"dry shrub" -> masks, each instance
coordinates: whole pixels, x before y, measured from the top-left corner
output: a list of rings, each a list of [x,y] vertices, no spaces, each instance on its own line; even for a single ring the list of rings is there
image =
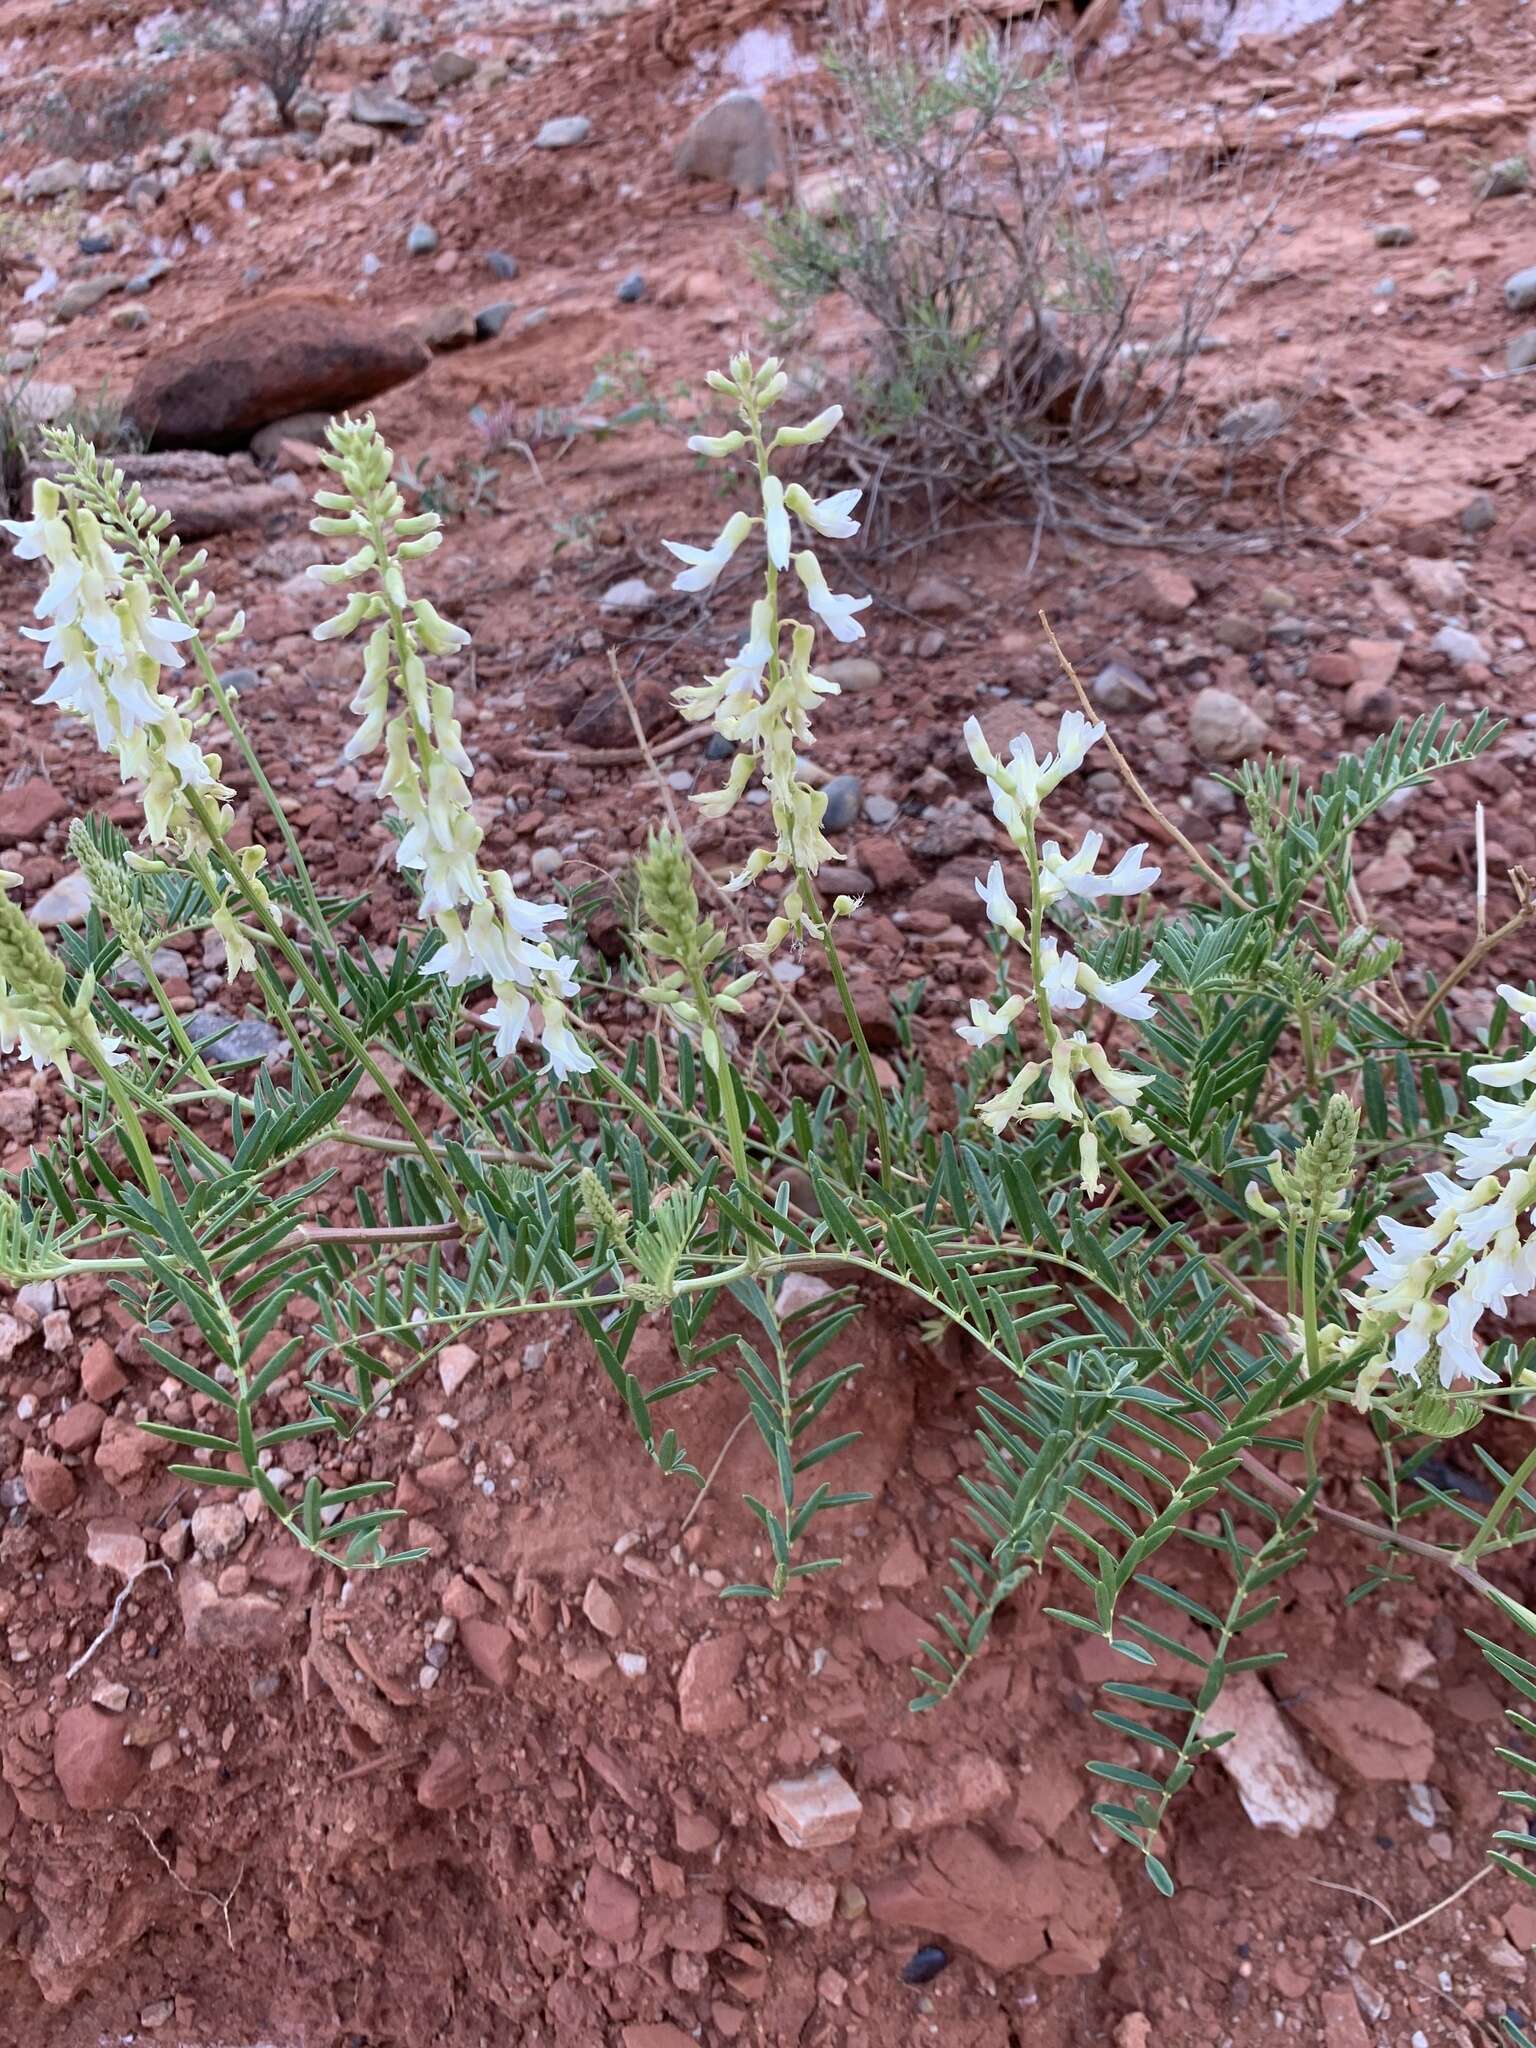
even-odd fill
[[[44,96],[30,132],[52,152],[82,161],[116,160],[130,155],[166,134],[165,110],[169,89],[164,80],[138,80],[125,84],[98,78],[83,78]]]
[[[837,449],[839,464],[869,491],[869,542],[886,545],[896,532],[929,531],[958,503],[1027,514],[1036,540],[1052,531],[1132,544],[1211,540],[1208,507],[1249,436],[1233,436],[1192,388],[1190,371],[1288,188],[1272,160],[1224,143],[1116,155],[1103,132],[1083,123],[1067,83],[1000,38],[927,51],[893,38],[841,44],[828,60],[852,166],[835,188],[768,224],[760,268],[779,302],[782,329],[814,344],[818,302],[840,291],[859,318],[858,368],[831,380],[853,428]]]
[[[292,127],[292,102],[307,83],[326,41],[348,20],[348,10],[341,0],[205,0],[208,42],[230,58],[238,74],[264,84],[271,93],[282,125]]]

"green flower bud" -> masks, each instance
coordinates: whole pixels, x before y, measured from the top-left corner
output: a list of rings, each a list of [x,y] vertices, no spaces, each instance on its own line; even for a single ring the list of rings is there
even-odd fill
[[[711,946],[715,928],[700,910],[685,842],[674,832],[651,832],[644,854],[635,862],[641,909],[648,925],[642,941],[660,959],[676,963],[688,974],[700,973],[720,948]]]
[[[108,855],[100,848],[83,820],[77,818],[70,826],[68,840],[70,853],[86,878],[94,905],[104,921],[131,952],[139,947],[143,934],[143,914],[126,865]]]
[[[0,981],[9,989],[14,1006],[58,1014],[64,1007],[66,976],[63,964],[51,953],[41,935],[9,894],[0,888]]]
[[[1301,1145],[1290,1168],[1283,1167],[1277,1158],[1269,1167],[1269,1177],[1290,1211],[1330,1218],[1343,1213],[1342,1201],[1352,1181],[1360,1115],[1358,1107],[1341,1092],[1333,1093],[1317,1131]]]
[[[595,1171],[584,1166],[577,1180],[583,1209],[594,1231],[618,1246],[626,1246],[628,1238],[628,1220],[614,1203],[608,1191]]]

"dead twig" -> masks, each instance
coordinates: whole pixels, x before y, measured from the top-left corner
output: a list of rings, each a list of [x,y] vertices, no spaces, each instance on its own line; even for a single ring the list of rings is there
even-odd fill
[[[1412,1918],[1392,1927],[1369,1940],[1368,1946],[1378,1946],[1393,1940],[1421,1925],[1457,1901],[1476,1885],[1496,1870],[1496,1865],[1489,1863],[1484,1865],[1455,1890]]]
[[[1311,1884],[1358,1898],[1376,1907],[1390,1921],[1396,1918],[1393,1909],[1373,1894],[1354,1886],[1317,1877],[1303,1871],[1303,1880]]]
[[[738,1437],[751,1419],[750,1413],[744,1413],[734,1426],[713,1463],[700,1489],[683,1520],[680,1533],[685,1532],[702,1506]]]
[[[514,749],[514,758],[589,766],[635,766],[646,761],[646,752],[638,748],[594,749],[575,747],[562,750]],[[655,758],[666,758],[704,737],[701,728],[690,728],[651,745],[649,751]]]
[[[128,1815],[130,1820],[172,1880],[181,1890],[190,1896],[208,1899],[220,1909],[225,1925],[227,1943],[232,1952],[234,1947],[230,1909],[246,1873],[246,1865],[242,1863],[234,1884],[225,1896],[208,1889],[187,1884],[157,1844],[141,1820],[136,1815]]]
[[[1508,939],[1523,929],[1536,915],[1536,897],[1531,878],[1523,868],[1510,870],[1509,878],[1517,900],[1516,912],[1492,932],[1483,932],[1410,1019],[1407,1032],[1415,1037],[1449,994]]]
[[[163,1559],[149,1560],[130,1575],[117,1595],[103,1628],[76,1660],[70,1665],[64,1674],[66,1681],[71,1680],[90,1663],[96,1654],[115,1632],[125,1603],[139,1579],[151,1572],[163,1572],[169,1579],[173,1577],[170,1567]]]

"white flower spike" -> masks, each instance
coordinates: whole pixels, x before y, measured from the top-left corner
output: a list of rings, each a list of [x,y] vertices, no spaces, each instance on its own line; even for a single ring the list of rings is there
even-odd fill
[[[316,630],[316,637],[336,638],[369,624],[362,679],[351,706],[363,723],[344,751],[356,759],[385,744],[385,767],[377,790],[406,826],[394,853],[397,866],[421,876],[421,912],[435,927],[442,942],[423,970],[455,988],[488,981],[494,1004],[482,1021],[494,1031],[497,1057],[510,1057],[529,1033],[537,1010],[537,1032],[556,1079],[586,1071],[594,1064],[573,1029],[566,1004],[577,991],[573,963],[551,946],[544,929],[565,916],[561,905],[527,903],[504,870],[483,870],[477,858],[483,834],[474,816],[467,779],[472,773],[450,687],[429,678],[425,663],[469,645],[469,635],[423,599],[409,599],[399,564],[428,552],[439,522],[434,512],[404,517],[404,500],[392,480],[393,456],[370,419],[332,423],[326,463],[346,488],[318,494],[325,514],[311,523],[322,534],[366,536],[368,543],[341,565],[325,565],[327,582],[369,578],[376,587],[353,592],[339,617]]]
[[[1132,1145],[1150,1142],[1151,1133],[1132,1113],[1152,1078],[1113,1067],[1103,1047],[1082,1030],[1065,1031],[1058,1020],[1096,1006],[1132,1022],[1147,1022],[1156,1012],[1150,988],[1159,964],[1150,958],[1132,975],[1108,980],[1042,928],[1045,914],[1064,898],[1074,898],[1089,910],[1102,899],[1132,895],[1156,882],[1158,871],[1143,864],[1144,844],[1131,848],[1107,875],[1096,872],[1104,839],[1091,830],[1070,857],[1053,840],[1038,844],[1039,811],[1058,786],[1081,766],[1106,729],[1074,709],[1060,717],[1054,751],[1039,757],[1027,731],[1012,738],[1006,762],[997,756],[978,718],[967,719],[963,734],[973,761],[988,783],[995,814],[1027,867],[1033,908],[1027,924],[1007,889],[1000,861],[975,883],[991,924],[1028,955],[1030,987],[1048,1057],[1025,1063],[1001,1091],[977,1106],[977,1116],[999,1136],[1016,1121],[1058,1120],[1077,1126],[1080,1180],[1090,1200],[1102,1186],[1102,1141],[1106,1130]],[[971,1021],[954,1026],[961,1039],[982,1050],[1025,1011],[1025,998],[1011,994],[994,1013],[981,1001],[971,1001]],[[1086,1101],[1080,1084],[1094,1082],[1109,1106]],[[1031,1092],[1044,1077],[1046,1099],[1031,1100]]]
[[[841,408],[831,406],[803,427],[782,428],[767,442],[762,416],[789,386],[775,358],[755,367],[744,353],[707,380],[713,390],[736,401],[741,429],[721,436],[694,436],[689,445],[702,455],[722,458],[749,447],[755,462],[758,499],[755,513],[736,511],[708,550],[668,541],[669,550],[687,565],[673,587],[694,590],[708,589],[754,527],[761,525],[768,566],[765,595],[753,604],[749,634],[736,656],[720,673],[677,690],[673,700],[685,720],[709,720],[734,751],[725,784],[692,799],[707,818],[730,815],[757,774],[766,785],[776,844],[754,848],[728,886],[737,891],[770,870],[792,875],[764,940],[765,951],[812,922],[812,898],[801,882],[837,854],[820,830],[827,799],[800,778],[799,757],[814,743],[809,716],[819,699],[836,688],[811,667],[815,629],[780,614],[781,576],[792,567],[811,610],[840,642],[856,641],[864,635],[856,617],[872,600],[832,592],[812,550],[793,551],[793,519],[813,533],[845,540],[859,531],[853,513],[862,493],[843,490],[817,502],[798,482],[786,486],[772,468],[773,452],[823,441],[841,419]],[[840,915],[848,899],[838,899],[832,915]]]
[[[1433,1199],[1427,1223],[1410,1224],[1388,1216],[1379,1220],[1379,1237],[1363,1246],[1371,1278],[1352,1300],[1360,1315],[1359,1335],[1367,1353],[1356,1395],[1362,1405],[1385,1371],[1448,1389],[1467,1383],[1486,1385],[1498,1377],[1486,1363],[1478,1328],[1484,1314],[1506,1318],[1511,1303],[1536,1291],[1536,1071],[1531,1047],[1523,1057],[1474,1065],[1472,1075],[1490,1084],[1525,1091],[1516,1101],[1478,1097],[1484,1128],[1469,1139],[1453,1135],[1447,1142],[1460,1156],[1457,1182],[1438,1172],[1425,1177]],[[1536,999],[1505,984],[1498,992],[1536,1040]]]

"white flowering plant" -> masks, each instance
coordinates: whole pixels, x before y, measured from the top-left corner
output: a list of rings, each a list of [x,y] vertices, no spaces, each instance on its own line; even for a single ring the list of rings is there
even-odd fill
[[[1000,837],[978,878],[992,991],[920,1041],[921,989],[896,1002],[898,1051],[874,1058],[842,948],[862,906],[822,886],[833,861],[811,719],[836,708],[817,644],[857,642],[871,599],[835,591],[812,544],[855,534],[858,493],[813,497],[794,472],[839,416],[775,425],[789,377],[743,355],[709,380],[736,423],[689,445],[752,474],[753,494],[706,547],[671,541],[680,593],[713,603],[732,564],[761,572],[737,654],[675,703],[728,745],[723,784],[693,797],[713,843],[736,834],[741,856],[716,875],[675,825],[654,829],[627,882],[629,955],[614,968],[483,851],[452,675],[469,637],[411,587],[441,538],[435,513],[409,511],[372,420],[333,423],[314,526],[342,558],[313,572],[346,594],[316,637],[357,647],[348,760],[376,764],[398,873],[413,896],[392,952],[366,945],[306,853],[244,725],[204,577],[138,490],[76,435],[58,434],[15,548],[46,580],[35,610],[48,709],[83,722],[143,803],[136,843],[101,818],[76,820],[68,841],[93,897],[89,920],[51,949],[0,877],[0,1052],[55,1069],[66,1100],[60,1133],[0,1190],[0,1273],[15,1283],[109,1274],[165,1376],[163,1410],[144,1419],[186,1485],[226,1488],[340,1570],[400,1566],[393,1478],[359,1462],[359,1438],[446,1345],[521,1316],[570,1316],[588,1339],[648,1457],[687,1489],[706,1485],[686,1443],[691,1393],[730,1348],[771,1484],[753,1497],[761,1569],[729,1593],[777,1600],[838,1562],[817,1540],[863,1494],[835,1488],[853,1363],[843,1337],[879,1291],[910,1302],[926,1345],[975,1376],[980,1438],[952,1585],[919,1672],[918,1706],[935,1707],[962,1679],[1012,1595],[1045,1572],[1076,1598],[1053,1613],[1114,1647],[1131,1675],[1105,1685],[1102,1819],[1168,1888],[1165,1810],[1222,1735],[1221,1683],[1275,1659],[1238,1640],[1273,1611],[1272,1583],[1328,1524],[1370,1552],[1362,1593],[1416,1564],[1506,1601],[1498,1563],[1536,1540],[1535,1453],[1521,1448],[1536,1352],[1517,1317],[1536,1286],[1536,995],[1506,979],[1476,1043],[1463,1043],[1449,998],[1527,930],[1536,908],[1518,872],[1515,911],[1435,984],[1366,915],[1352,867],[1357,834],[1390,800],[1486,753],[1501,727],[1431,715],[1397,727],[1311,784],[1273,761],[1234,776],[1250,825],[1240,858],[1200,851],[1151,801],[1073,676],[1051,745],[964,728]],[[155,966],[162,948],[196,938],[281,1041],[264,1059],[192,1039]],[[1121,846],[1069,823],[1089,758],[1120,772],[1150,836]],[[1498,1494],[1486,1511],[1435,1478],[1438,1446],[1468,1432]],[[1358,1515],[1327,1424],[1363,1416],[1381,1465]],[[786,947],[829,986],[838,1028],[775,1001]],[[678,1368],[657,1385],[632,1370],[637,1335],[663,1322]],[[378,1162],[345,1212],[331,1187],[341,1146]],[[237,785],[267,811],[266,846],[236,831]],[[1199,1674],[1183,1692],[1143,1677],[1167,1652]],[[363,1082],[390,1132],[348,1117]],[[938,1115],[935,1062],[953,1082],[953,1115]]]

